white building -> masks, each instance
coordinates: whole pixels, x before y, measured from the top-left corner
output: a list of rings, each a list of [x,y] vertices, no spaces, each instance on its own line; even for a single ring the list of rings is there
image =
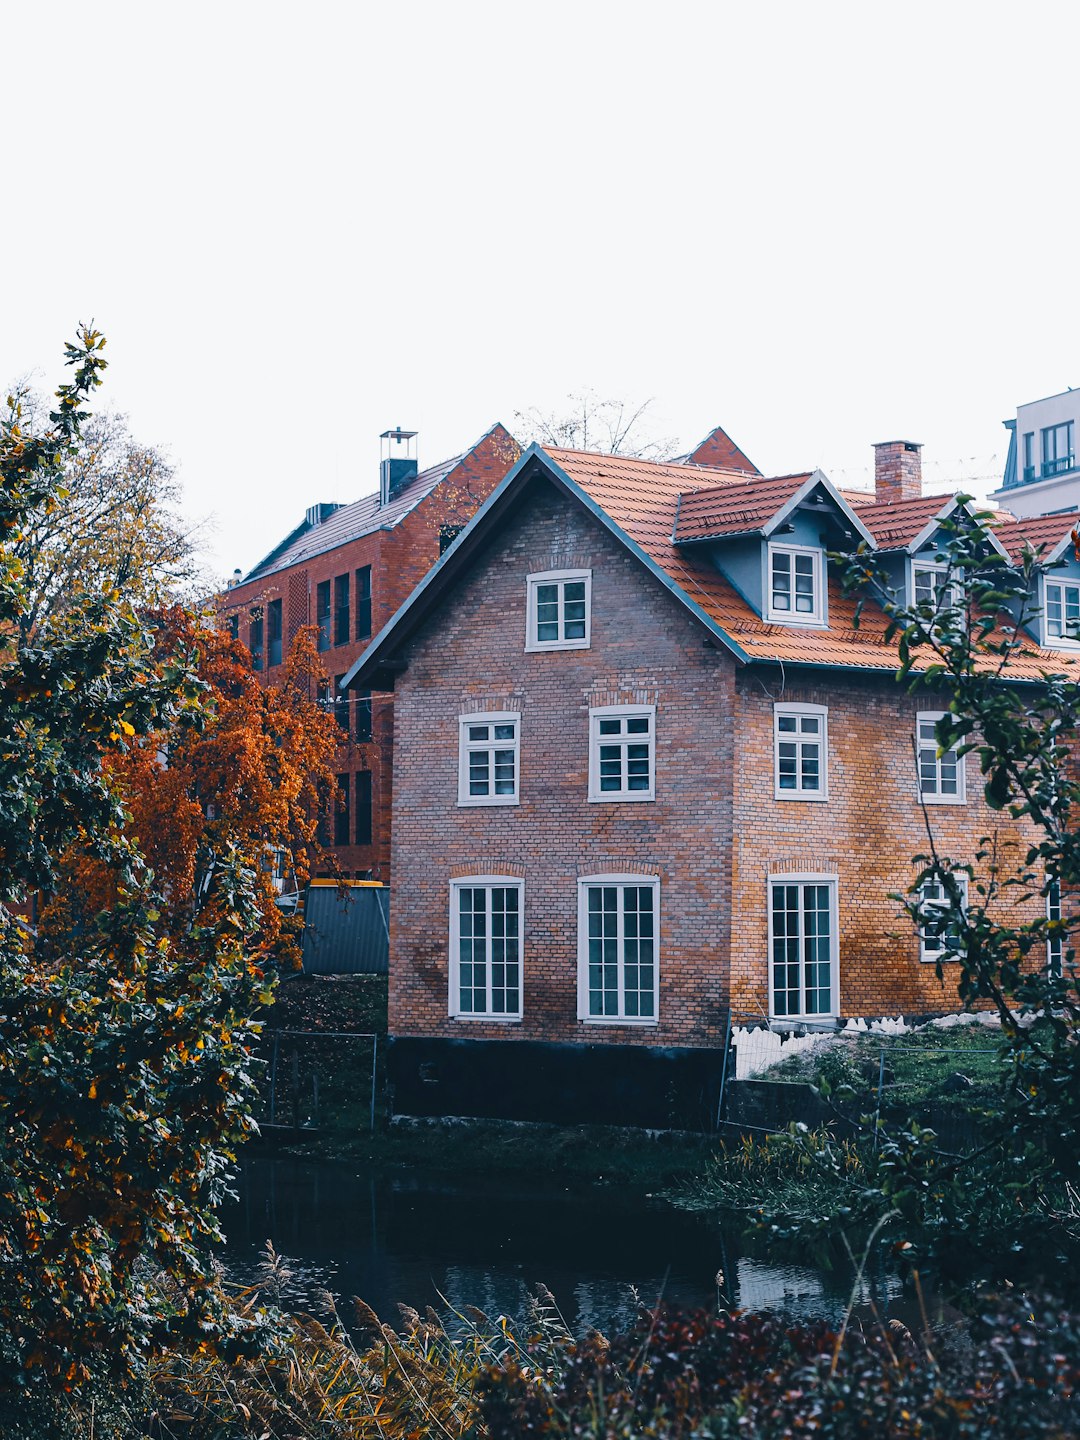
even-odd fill
[[[1020,406],[1015,420],[1005,420],[1004,425],[1012,432],[1002,486],[989,497],[1019,517],[1080,509],[1080,466],[1077,461],[1076,435],[1080,425],[1080,389],[1070,390]]]

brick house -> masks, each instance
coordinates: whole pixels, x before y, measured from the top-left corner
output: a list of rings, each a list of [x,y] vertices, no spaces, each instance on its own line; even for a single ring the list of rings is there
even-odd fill
[[[928,920],[920,935],[889,897],[914,883],[913,856],[926,848],[924,805],[944,855],[973,862],[980,837],[998,832],[1005,847],[1021,840],[1020,828],[985,805],[973,756],[938,755],[932,726],[944,700],[898,687],[884,613],[870,602],[856,628],[854,600],[844,596],[826,552],[873,547],[897,593],[920,599],[942,592],[941,527],[961,501],[921,495],[920,447],[900,441],[876,447],[876,495],[839,492],[820,471],[768,479],[746,465],[666,464],[531,446],[346,677],[345,687],[394,688],[396,745],[393,815],[395,898],[391,927],[390,1072],[401,1111],[700,1124],[711,1105],[730,1013],[779,1026],[955,1010],[955,988],[934,974],[942,940],[932,921],[940,886],[924,892]],[[1046,607],[1049,629],[1034,621],[1013,674],[1030,682],[1080,649],[1059,617],[1080,617],[1080,569],[1073,558]],[[1015,560],[1024,541],[1019,527],[1004,526],[992,547]],[[1048,520],[1062,551],[1071,519]]]
[[[389,879],[392,730],[392,697],[363,691],[337,692],[339,681],[516,461],[521,449],[503,426],[496,424],[465,453],[420,472],[411,451],[414,432],[385,432],[379,491],[351,504],[320,503],[309,507],[303,522],[218,600],[224,623],[249,648],[253,667],[273,683],[299,628],[316,623],[328,676],[326,703],[333,704],[342,729],[337,804],[325,823],[325,841],[334,847],[342,872],[351,878]]]

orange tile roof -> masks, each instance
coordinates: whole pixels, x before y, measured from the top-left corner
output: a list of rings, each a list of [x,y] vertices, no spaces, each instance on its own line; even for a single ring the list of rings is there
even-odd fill
[[[860,511],[860,517],[873,535],[876,543],[882,549],[898,549],[906,547],[916,538],[931,520],[948,507],[952,496],[937,494],[889,503],[865,505]]]
[[[995,533],[1015,562],[1020,562],[1025,546],[1037,550],[1043,547],[1048,554],[1074,532],[1080,523],[1080,515],[1074,512],[1064,514],[1037,516],[1006,521],[995,528]]]
[[[686,467],[545,446],[546,453],[587,496],[734,641],[750,660],[849,667],[865,671],[892,672],[899,666],[896,645],[885,642],[886,616],[871,600],[864,604],[858,630],[854,626],[856,598],[844,596],[834,575],[828,575],[828,629],[788,626],[765,622],[706,559],[675,545],[672,540],[679,497],[686,483]],[[1046,673],[1059,673],[1073,662],[1056,652],[1045,651],[1026,639],[1010,666],[1010,674],[1017,679],[1039,679]],[[715,485],[751,488],[754,483],[725,472],[701,472]],[[948,497],[931,497],[938,509],[945,507]]]
[[[758,532],[810,477],[808,472],[792,476],[746,480],[740,486],[729,483],[685,492],[678,498],[673,537],[680,543]]]

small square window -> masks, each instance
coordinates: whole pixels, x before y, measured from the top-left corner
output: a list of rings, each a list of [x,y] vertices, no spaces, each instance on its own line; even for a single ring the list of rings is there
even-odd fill
[[[774,705],[774,795],[777,800],[792,799],[822,801],[827,800],[827,708],[822,706],[779,703]]]
[[[518,804],[519,798],[519,746],[520,714],[516,712],[490,712],[463,716],[459,720],[459,783],[458,804],[465,806]]]
[[[920,962],[929,963],[957,958],[954,952],[950,953],[949,942],[958,938],[960,928],[951,912],[951,901],[942,880],[938,878],[925,879],[919,889],[920,929]],[[962,873],[952,872],[960,894],[962,908],[966,910],[968,890],[968,876]]]
[[[935,731],[937,722],[945,712],[920,712],[917,717],[917,755],[918,785],[920,797],[928,803],[945,804],[961,804],[966,800],[966,776],[965,757],[951,749],[940,753]]]
[[[590,709],[589,801],[651,801],[655,799],[655,706],[615,706]]]
[[[768,549],[768,586],[766,620],[776,623],[822,626],[825,622],[823,555],[820,550],[769,543]]]
[[[577,649],[589,648],[591,621],[591,570],[552,572],[527,576],[527,620],[526,651]]]
[[[1044,583],[1044,599],[1043,616],[1044,644],[1049,648],[1070,648],[1080,644],[1080,584],[1063,582],[1045,578]]]

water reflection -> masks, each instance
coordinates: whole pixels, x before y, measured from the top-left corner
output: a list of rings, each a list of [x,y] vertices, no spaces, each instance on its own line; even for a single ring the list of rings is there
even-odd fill
[[[225,1212],[228,1274],[243,1282],[253,1278],[266,1240],[289,1259],[293,1277],[284,1298],[307,1307],[313,1290],[328,1289],[340,1297],[360,1296],[390,1323],[397,1321],[399,1301],[419,1310],[476,1307],[491,1316],[520,1316],[539,1281],[550,1289],[571,1329],[618,1327],[630,1323],[640,1302],[651,1306],[660,1298],[683,1306],[713,1308],[720,1302],[754,1310],[784,1309],[795,1315],[839,1317],[852,1291],[850,1266],[823,1269],[780,1261],[754,1238],[722,1231],[712,1219],[673,1210],[662,1202],[627,1196],[617,1189],[532,1186],[483,1178],[453,1183],[420,1176],[375,1178],[331,1163],[256,1158],[245,1161],[238,1181],[239,1201]],[[894,1277],[882,1273],[863,1283],[882,1309],[899,1288]]]

